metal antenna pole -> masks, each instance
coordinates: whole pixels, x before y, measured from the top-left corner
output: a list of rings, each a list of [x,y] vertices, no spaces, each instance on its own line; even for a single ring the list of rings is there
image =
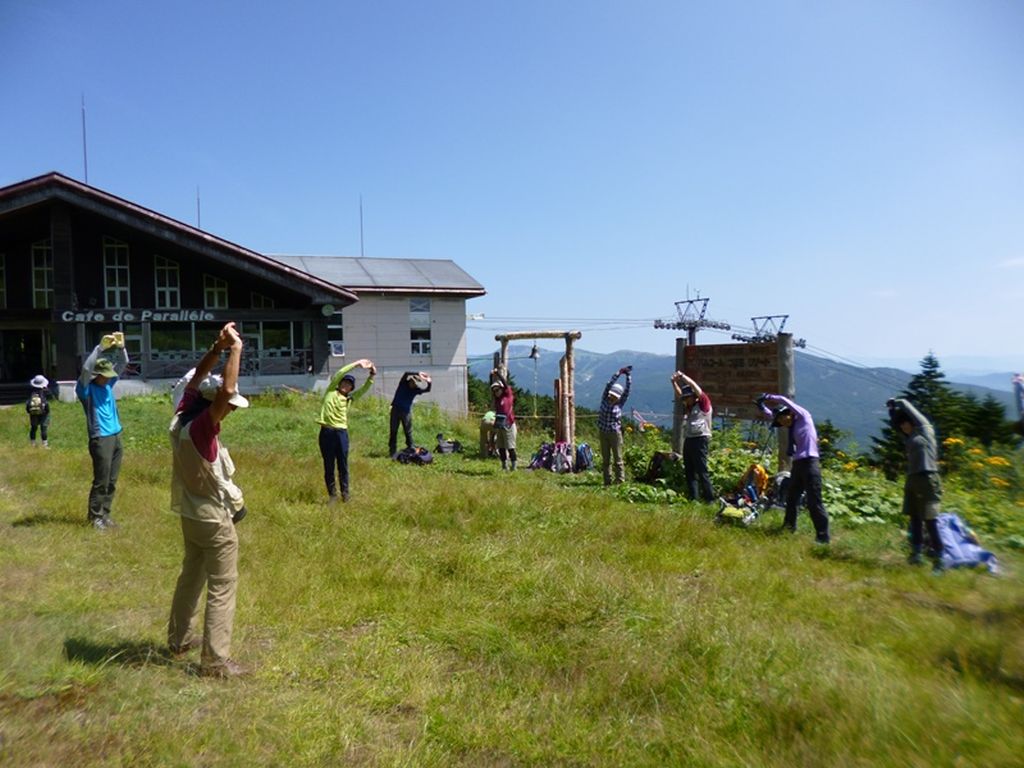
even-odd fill
[[[360,224],[360,254],[361,258],[364,257],[364,240],[363,217],[363,204],[362,195],[360,194],[359,206]]]
[[[81,113],[82,135],[83,158],[84,174],[84,180],[87,185],[88,183],[88,171],[87,148],[86,119],[86,110],[83,91],[81,95]]]

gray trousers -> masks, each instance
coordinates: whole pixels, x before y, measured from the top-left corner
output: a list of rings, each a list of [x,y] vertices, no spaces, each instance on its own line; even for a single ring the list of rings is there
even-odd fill
[[[599,432],[604,484],[610,486],[614,469],[614,483],[623,483],[625,478],[623,455],[623,438],[621,432]]]
[[[116,435],[90,438],[89,449],[93,467],[93,479],[88,502],[88,516],[90,520],[109,516],[121,465],[123,449],[120,432]]]

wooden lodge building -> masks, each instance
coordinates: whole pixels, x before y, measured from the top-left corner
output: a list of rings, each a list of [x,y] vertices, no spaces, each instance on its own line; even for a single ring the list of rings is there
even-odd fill
[[[120,393],[164,391],[200,359],[225,321],[236,321],[246,342],[240,385],[244,392],[255,393],[284,385],[312,390],[347,360],[372,357],[380,369],[375,394],[389,397],[403,370],[429,370],[435,378],[434,391],[423,397],[452,412],[466,412],[465,301],[486,291],[452,262],[403,259],[353,259],[337,257],[268,257],[55,172],[0,188],[0,395],[13,402],[26,396],[28,382],[36,373],[69,384],[77,378],[82,361],[105,332],[123,330],[132,363],[119,388]],[[72,387],[62,385],[62,399],[73,397]]]

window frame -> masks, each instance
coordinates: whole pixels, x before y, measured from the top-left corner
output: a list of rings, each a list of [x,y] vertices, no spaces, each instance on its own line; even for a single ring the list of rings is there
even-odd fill
[[[181,309],[181,302],[180,266],[178,262],[158,254],[154,254],[154,300],[156,309]],[[168,279],[166,285],[161,285],[160,277],[162,273],[169,277],[173,274],[173,283]]]
[[[229,288],[228,283],[225,279],[217,277],[208,273],[204,273],[204,308],[213,310],[218,309],[229,309]],[[215,299],[223,298],[223,304],[218,300],[211,302],[211,297]]]
[[[104,298],[104,307],[108,309],[123,309],[131,307],[130,267],[130,246],[125,242],[113,237],[104,235],[102,239]],[[111,285],[110,278],[112,273],[116,278]]]
[[[54,303],[53,272],[53,252],[52,243],[49,238],[32,243],[31,248],[32,280],[32,305],[34,309],[49,309],[53,307]],[[41,256],[44,264],[40,265],[37,260]],[[38,283],[41,276],[42,286]]]

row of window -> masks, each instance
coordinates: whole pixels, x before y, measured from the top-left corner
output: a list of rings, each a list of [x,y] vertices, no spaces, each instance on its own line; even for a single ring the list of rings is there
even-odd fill
[[[103,260],[105,308],[112,309],[131,308],[129,260],[129,248],[127,244],[110,237],[103,237]],[[33,307],[39,309],[51,308],[54,303],[53,276],[53,253],[49,239],[32,244],[32,285]],[[159,255],[154,255],[155,309],[181,309],[179,263]],[[431,300],[427,298],[411,298],[409,302],[410,350],[413,355],[426,355],[431,353]],[[204,309],[228,309],[228,285],[226,280],[204,273]],[[344,356],[344,330],[341,312],[336,312],[328,322],[328,338],[333,356]],[[274,309],[274,300],[256,292],[251,292],[251,305],[253,309]],[[6,307],[6,266],[4,254],[0,254],[0,308]]]
[[[108,309],[132,308],[130,287],[129,248],[127,244],[110,237],[103,237],[104,307]],[[32,271],[32,307],[38,309],[52,308],[54,304],[53,253],[50,240],[43,240],[31,245]],[[181,309],[180,270],[177,262],[154,254],[155,309]],[[204,274],[204,309],[227,309],[229,305],[227,281],[209,274]],[[250,295],[252,309],[274,309],[274,299],[253,291]],[[0,254],[0,307],[6,307],[6,267],[4,254]]]

